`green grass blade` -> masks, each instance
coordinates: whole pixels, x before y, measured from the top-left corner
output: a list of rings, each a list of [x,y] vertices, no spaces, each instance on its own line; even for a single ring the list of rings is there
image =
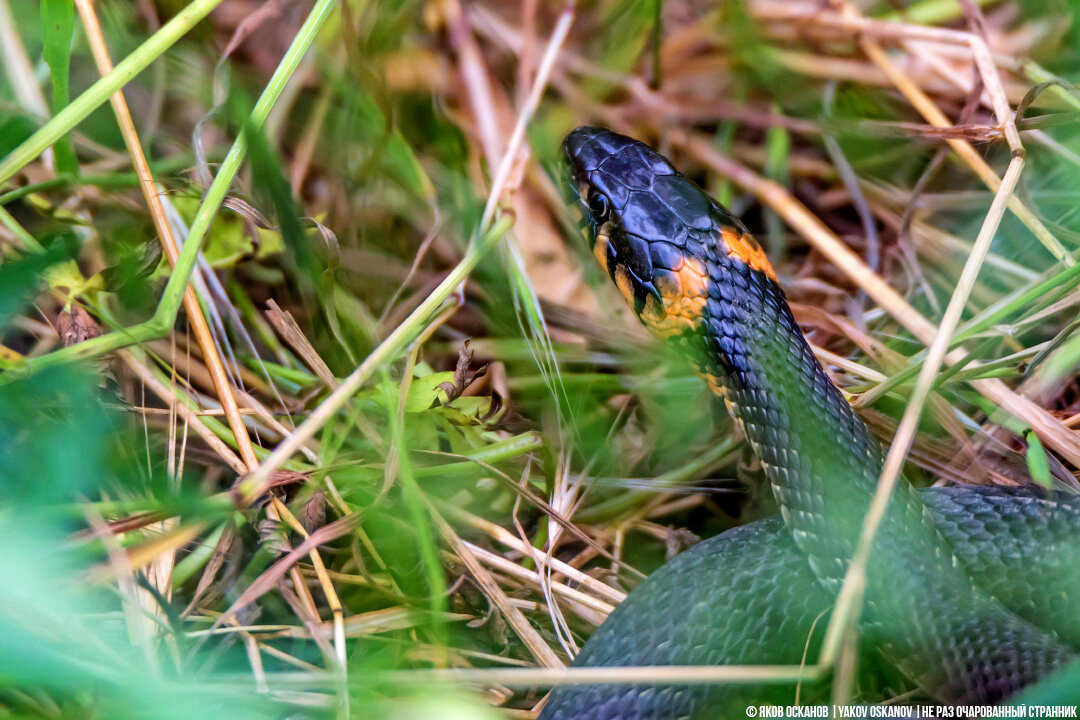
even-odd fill
[[[188,237],[166,286],[154,316],[146,322],[100,336],[31,360],[19,370],[0,373],[0,385],[27,374],[46,368],[93,357],[164,335],[173,325],[197,259],[200,247],[246,155],[247,140],[243,132],[234,143],[224,160],[191,225]],[[336,4],[336,0],[319,0],[298,33],[253,109],[249,120],[252,126],[261,127],[316,36]],[[58,119],[58,115],[0,165],[0,182],[5,178],[4,169],[13,163],[12,158]],[[118,71],[145,47],[145,43],[117,67]],[[205,0],[207,13],[219,0]],[[199,3],[188,5],[188,11]],[[78,99],[68,110],[76,106]]]
[[[215,8],[222,0],[194,0],[168,23],[119,63],[114,70],[101,78],[0,162],[0,184],[7,182],[23,167],[75,127],[92,112],[107,101],[111,95],[133,79]]]
[[[52,89],[52,108],[54,115],[66,108],[69,102],[69,84],[71,48],[74,26],[74,8],[72,0],[41,0],[41,14],[43,30],[43,57],[50,70]],[[78,174],[78,162],[69,136],[65,135],[57,140],[54,146],[56,168],[59,173]]]

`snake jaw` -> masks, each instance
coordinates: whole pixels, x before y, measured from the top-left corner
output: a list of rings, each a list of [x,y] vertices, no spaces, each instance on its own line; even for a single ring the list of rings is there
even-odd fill
[[[662,305],[663,299],[653,282],[643,279],[626,264],[616,261],[611,276],[627,303],[644,323],[643,314],[650,305],[650,302]]]

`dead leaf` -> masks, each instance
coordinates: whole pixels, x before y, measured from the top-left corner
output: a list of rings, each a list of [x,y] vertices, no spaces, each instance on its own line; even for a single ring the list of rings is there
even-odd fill
[[[306,531],[310,534],[325,523],[326,513],[326,496],[324,490],[318,489],[304,506],[297,517],[299,521]]]
[[[75,344],[83,342],[91,338],[98,337],[101,333],[100,328],[87,311],[80,306],[73,305],[71,311],[64,311],[59,314],[56,323],[57,331],[65,347],[69,347]]]

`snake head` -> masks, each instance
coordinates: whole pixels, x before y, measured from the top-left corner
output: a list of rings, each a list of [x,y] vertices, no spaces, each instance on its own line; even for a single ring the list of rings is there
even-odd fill
[[[776,279],[763,252],[739,221],[710,198],[696,183],[677,172],[669,161],[643,143],[605,128],[584,126],[572,131],[562,142],[571,183],[582,205],[592,252],[642,322],[657,336],[667,337],[697,332],[719,264],[738,262]]]

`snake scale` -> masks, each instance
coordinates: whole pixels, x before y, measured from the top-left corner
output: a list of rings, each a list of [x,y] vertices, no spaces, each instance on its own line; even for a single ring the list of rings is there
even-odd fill
[[[581,201],[594,256],[653,335],[675,344],[726,406],[760,460],[782,514],[727,531],[677,556],[636,588],[591,637],[573,664],[579,666],[799,664],[817,657],[828,614],[838,592],[883,463],[884,451],[821,367],[799,329],[767,258],[743,224],[646,144],[606,129],[586,126],[571,132],[562,144],[571,182]],[[860,622],[859,700],[872,701],[907,689],[942,703],[986,704],[999,702],[1072,660],[1080,643],[1080,496],[1032,488],[950,487],[917,491],[904,481],[896,490],[875,541]],[[541,720],[625,720],[744,717],[748,704],[796,702],[796,686],[773,684],[656,685],[603,684],[556,687],[540,716]],[[801,703],[828,697],[826,684],[798,688]]]

